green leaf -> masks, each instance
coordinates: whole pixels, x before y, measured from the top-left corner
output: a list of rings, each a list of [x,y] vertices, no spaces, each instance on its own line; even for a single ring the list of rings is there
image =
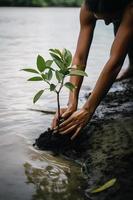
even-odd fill
[[[70,51],[66,49],[64,49],[63,52],[63,56],[65,63],[66,67],[69,67],[72,61],[72,55]]]
[[[44,58],[42,56],[38,55],[37,60],[37,67],[40,72],[43,72],[46,68],[46,64]]]
[[[60,82],[63,80],[63,74],[56,70],[55,75],[56,73],[56,77],[59,83]]]
[[[43,79],[43,80],[48,79],[48,75],[43,73],[41,75]]]
[[[50,84],[50,91],[54,91],[56,87],[56,85],[52,84]]]
[[[72,70],[71,71],[69,75],[71,76],[75,75],[73,76],[88,76],[87,73],[81,70],[74,69]]]
[[[50,68],[53,62],[53,60],[47,60],[46,63],[46,67]]]
[[[52,79],[53,74],[51,68],[48,72],[47,76],[49,81]]]
[[[44,79],[42,78],[38,76],[39,77],[33,77],[27,80],[30,81],[42,81]]]
[[[49,49],[49,51],[54,52],[52,53],[59,55],[62,59],[62,54],[60,50],[58,49]]]
[[[60,61],[55,59],[54,61],[59,68],[62,69],[64,68],[64,64]]]
[[[52,57],[54,61],[59,68],[63,68],[64,66],[63,62],[62,62],[60,57],[59,57],[53,53],[50,53],[50,54]]]
[[[39,74],[40,73],[36,70],[31,68],[25,68],[27,69],[22,69],[22,70],[27,72]]]
[[[41,90],[38,92],[37,93],[34,97],[33,99],[33,103],[36,103],[39,99],[43,93],[44,91],[45,90]]]
[[[73,91],[73,89],[77,88],[75,87],[76,86],[71,83],[71,82],[67,82],[63,85],[66,87],[72,91]]]
[[[60,70],[60,71],[64,76],[65,74],[65,76],[70,74],[70,70],[69,70],[65,68],[65,69]]]
[[[57,59],[57,60],[61,61],[61,59],[58,55],[51,52],[50,53],[50,54],[53,59]]]
[[[57,53],[62,59],[62,52],[58,49],[54,49],[55,53]]]
[[[110,180],[109,181],[100,187],[91,191],[91,193],[96,193],[101,192],[113,186],[116,182],[116,178]]]

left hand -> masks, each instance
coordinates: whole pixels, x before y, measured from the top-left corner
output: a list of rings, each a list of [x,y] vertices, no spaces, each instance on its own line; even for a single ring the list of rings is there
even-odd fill
[[[69,118],[59,125],[59,134],[68,134],[72,132],[74,132],[74,133],[71,138],[73,140],[79,133],[81,129],[85,126],[89,119],[91,119],[91,115],[90,114],[86,109],[82,108],[82,109],[73,113]],[[57,130],[57,126],[54,130],[56,131]]]

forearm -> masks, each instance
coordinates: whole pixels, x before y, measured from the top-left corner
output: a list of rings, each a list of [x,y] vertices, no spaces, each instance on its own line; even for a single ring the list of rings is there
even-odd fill
[[[105,66],[99,77],[92,93],[89,97],[85,104],[84,104],[83,108],[84,108],[89,111],[89,112],[92,116],[95,111],[97,107],[101,101],[107,93],[110,88],[115,80],[120,70],[122,65],[118,65],[118,63],[116,67],[116,65],[112,65],[112,63],[108,62]]]
[[[124,15],[123,19],[118,30],[114,41],[111,48],[110,54],[110,58],[100,75],[95,87],[92,93],[83,107],[84,108],[89,111],[89,112],[92,116],[97,107],[101,101],[107,93],[111,86],[115,80],[120,70],[126,56],[131,43],[132,43],[133,29],[133,14],[132,10],[129,9],[129,12],[127,8],[127,10]]]
[[[82,85],[83,79],[85,77],[79,76],[71,76],[69,81],[77,87],[72,91],[70,91],[69,96],[68,105],[70,106],[74,106],[75,108],[76,109],[78,105],[78,100],[80,89]],[[77,69],[77,68],[81,70],[85,70],[86,66],[86,62],[87,58],[82,60],[80,58],[80,60],[76,58],[73,59],[72,68]]]
[[[96,20],[93,15],[84,4],[81,8],[80,15],[80,31],[78,40],[77,45],[76,51],[74,56],[72,66],[79,66],[80,71],[81,70],[85,70],[87,60],[90,48],[92,41],[94,29],[96,24]],[[83,77],[81,76],[71,76],[70,78],[70,82],[76,86],[78,88],[74,89],[74,91],[69,93],[69,96],[68,105],[77,107],[78,103],[78,98],[80,89],[83,81]]]

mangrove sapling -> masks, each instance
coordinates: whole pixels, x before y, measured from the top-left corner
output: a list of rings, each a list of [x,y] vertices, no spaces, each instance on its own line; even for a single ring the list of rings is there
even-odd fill
[[[77,65],[76,67],[71,66],[72,60],[72,55],[70,51],[66,49],[64,49],[61,51],[58,49],[49,49],[49,52],[52,59],[48,60],[45,60],[42,56],[38,55],[36,65],[37,63],[37,68],[35,69],[31,68],[21,69],[24,71],[36,74],[37,76],[32,77],[27,80],[30,81],[41,81],[45,83],[42,90],[39,90],[36,94],[33,99],[33,103],[36,103],[40,98],[44,92],[46,90],[50,90],[48,91],[53,92],[56,94],[57,101],[57,105],[58,119],[57,124],[58,130],[62,119],[61,120],[60,105],[60,96],[61,90],[65,87],[72,91],[76,88],[76,85],[75,85],[70,82],[65,80],[66,77],[71,76],[87,76],[87,75],[84,71],[79,69]],[[56,80],[56,83],[52,80]]]

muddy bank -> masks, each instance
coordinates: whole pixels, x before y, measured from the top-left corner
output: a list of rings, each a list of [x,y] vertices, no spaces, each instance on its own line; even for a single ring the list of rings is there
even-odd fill
[[[80,153],[76,154],[76,153],[70,154],[74,159],[78,157],[81,163],[84,163],[82,168],[86,174],[88,178],[88,188],[85,192],[86,199],[99,200],[129,200],[133,199],[133,192],[132,188],[133,182],[133,170],[132,172],[133,164],[133,80],[126,80],[119,83],[115,83],[112,88],[106,97],[102,102],[98,108],[93,118],[84,130],[80,137],[78,141],[80,147],[83,150],[81,154]],[[92,195],[90,194],[90,190],[104,184],[113,177],[117,178],[117,183],[111,188],[105,191],[98,194]]]
[[[133,173],[132,169],[133,165],[133,81],[132,79],[119,82],[114,84],[111,90],[106,97],[101,103],[92,119],[84,129],[79,137],[72,143],[69,142],[69,138],[65,138],[66,145],[61,145],[61,149],[58,149],[62,154],[80,163],[83,171],[87,178],[87,188],[84,192],[85,196],[84,199],[101,200],[118,200],[133,199],[133,192],[132,188],[133,180]],[[94,195],[90,194],[91,190],[105,183],[112,178],[117,178],[116,184],[111,188],[107,190],[100,193]],[[58,145],[56,145],[56,140],[51,141],[51,138],[47,138],[48,142],[44,148],[50,148],[54,151],[58,150],[54,147],[60,146],[57,141]],[[51,147],[49,141],[53,142]]]

